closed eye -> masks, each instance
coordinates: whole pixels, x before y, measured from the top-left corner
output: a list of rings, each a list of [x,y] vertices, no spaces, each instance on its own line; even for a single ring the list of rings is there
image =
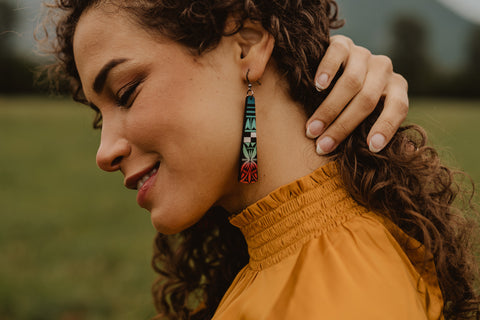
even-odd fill
[[[142,78],[138,78],[131,82],[126,85],[119,90],[116,95],[117,105],[124,108],[130,108],[134,101],[136,96],[135,94],[138,87],[145,79],[145,77],[140,77]]]

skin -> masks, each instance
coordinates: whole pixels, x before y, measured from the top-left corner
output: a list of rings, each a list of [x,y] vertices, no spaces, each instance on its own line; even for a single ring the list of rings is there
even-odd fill
[[[125,186],[135,189],[138,179],[160,164],[157,174],[143,185],[137,197],[138,204],[152,212],[153,225],[162,233],[176,233],[192,225],[213,205],[220,205],[235,213],[280,186],[304,175],[326,162],[325,158],[313,157],[311,143],[301,134],[300,123],[306,128],[306,136],[313,139],[319,137],[312,149],[322,155],[332,151],[375,107],[378,99],[385,96],[385,107],[368,138],[371,150],[377,152],[383,148],[405,117],[408,110],[407,86],[404,78],[394,73],[389,58],[373,55],[344,36],[334,36],[317,72],[316,85],[319,90],[328,87],[333,76],[342,64],[345,71],[330,95],[309,120],[305,119],[301,108],[293,103],[285,92],[286,86],[269,63],[273,41],[262,28],[249,23],[237,36],[225,38],[216,50],[199,58],[191,56],[180,46],[158,36],[154,38],[147,32],[111,10],[96,8],[83,15],[76,31],[74,45],[76,62],[87,98],[101,110],[103,117],[103,133],[97,157],[97,164],[105,171],[121,171],[125,177]],[[245,77],[247,70],[252,81],[262,78],[263,86],[255,89],[257,98],[276,106],[274,111],[257,103],[257,120],[261,121],[259,151],[261,183],[247,187],[237,183],[238,147],[231,142],[241,135],[239,115],[243,117],[243,98],[246,86]],[[104,72],[102,83],[97,83],[98,73],[109,64],[108,72]],[[344,111],[341,106],[348,104]]]
[[[408,84],[402,76],[393,72],[392,60],[386,56],[378,55],[372,55],[367,49],[355,45],[352,40],[344,36],[338,35],[331,37],[330,45],[324,57],[320,63],[315,79],[317,88],[327,88],[340,66],[344,66],[344,72],[327,98],[307,122],[306,127],[307,136],[317,141],[317,151],[322,155],[333,151],[375,108],[380,98],[384,98],[384,108],[371,130],[367,138],[367,142],[372,152],[379,152],[385,147],[406,117],[409,109]]]
[[[270,59],[274,43],[273,38],[258,25],[247,23],[242,31],[233,36],[224,37],[217,48],[199,57],[192,56],[181,45],[158,36],[154,37],[122,15],[110,14],[101,7],[91,9],[81,16],[74,38],[74,52],[76,64],[87,99],[101,110],[103,121],[101,140],[97,155],[97,166],[106,171],[121,171],[125,177],[125,184],[133,188],[143,172],[147,172],[160,162],[158,172],[138,191],[137,202],[151,213],[152,223],[158,231],[167,234],[180,232],[197,222],[211,206],[219,205],[231,212],[236,212],[266,195],[275,189],[308,173],[326,163],[326,159],[318,156],[315,151],[315,144],[305,136],[304,128],[307,120],[301,108],[292,101],[286,92],[286,86],[277,74]],[[248,69],[250,81],[262,80],[262,87],[254,87],[257,102],[258,154],[260,169],[259,183],[245,186],[237,181],[240,146],[246,88],[245,76]],[[99,72],[113,60],[117,63],[106,76],[105,87],[93,89]],[[118,98],[128,91],[134,91],[129,99]],[[119,100],[127,100],[127,106],[119,106]],[[133,84],[140,83],[131,90]]]

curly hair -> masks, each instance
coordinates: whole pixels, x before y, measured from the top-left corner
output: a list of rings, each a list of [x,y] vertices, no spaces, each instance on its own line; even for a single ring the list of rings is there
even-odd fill
[[[356,129],[332,154],[346,188],[357,202],[391,220],[406,233],[420,242],[432,254],[444,300],[444,316],[448,319],[480,319],[479,297],[475,290],[477,268],[473,250],[473,231],[476,225],[467,215],[478,214],[470,197],[461,210],[452,204],[457,197],[463,194],[455,178],[456,172],[441,164],[436,151],[428,146],[425,132],[418,126],[402,127],[383,151],[377,154],[370,152],[366,142],[367,134],[382,108],[381,102],[375,112]],[[216,47],[222,37],[237,33],[247,19],[260,23],[275,38],[275,47],[272,56],[280,73],[288,82],[291,97],[303,105],[307,115],[311,115],[318,104],[324,99],[328,92],[318,93],[313,86],[316,67],[329,44],[329,30],[343,25],[337,16],[337,4],[331,0],[157,0],[111,1],[128,13],[139,26],[168,37],[184,45],[196,56]],[[221,208],[211,208],[196,225],[176,235],[170,236],[158,234],[155,240],[152,266],[159,275],[152,288],[159,319],[204,319],[212,317],[225,291],[239,270],[248,263],[247,246],[239,230],[227,221],[228,214]],[[100,5],[107,0],[57,0],[49,7],[63,14],[54,20],[56,40],[50,42],[57,61],[48,69],[57,82],[68,83],[69,89],[75,100],[86,103],[73,55],[73,38],[77,22],[82,14],[91,7]],[[225,34],[226,21],[230,17],[235,17],[236,27]],[[407,243],[399,243],[407,250],[418,250]],[[94,126],[100,126],[101,116],[98,111]],[[424,256],[424,264],[430,260],[429,256]]]

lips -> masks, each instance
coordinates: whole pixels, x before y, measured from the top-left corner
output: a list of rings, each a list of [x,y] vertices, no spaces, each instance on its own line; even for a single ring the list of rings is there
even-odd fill
[[[145,183],[148,179],[155,175],[160,165],[160,162],[157,162],[154,166],[141,171],[131,176],[126,179],[124,184],[127,188],[131,189],[135,189],[139,190]]]
[[[158,166],[156,166],[140,179],[137,183],[138,191],[136,200],[140,207],[148,209],[148,205],[147,196],[149,189],[155,184],[158,168]]]
[[[145,175],[139,180],[138,179],[137,186],[137,190],[140,190],[147,180],[151,178],[151,177],[157,173],[158,168],[156,165],[150,172]]]

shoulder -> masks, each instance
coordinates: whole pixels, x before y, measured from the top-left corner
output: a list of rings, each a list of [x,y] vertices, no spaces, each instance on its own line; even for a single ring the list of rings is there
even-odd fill
[[[382,219],[371,212],[349,220],[335,228],[305,244],[297,259],[288,281],[276,302],[271,319],[289,319],[297,317],[303,319],[313,319],[321,313],[327,319],[428,319],[427,301],[428,289],[414,266]],[[441,301],[437,304],[441,307]]]

